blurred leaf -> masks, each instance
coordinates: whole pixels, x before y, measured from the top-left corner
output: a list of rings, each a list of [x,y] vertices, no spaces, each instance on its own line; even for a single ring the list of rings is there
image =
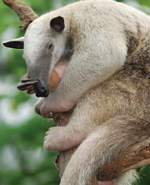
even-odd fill
[[[143,6],[149,6],[150,8],[150,0],[138,0],[137,2]]]

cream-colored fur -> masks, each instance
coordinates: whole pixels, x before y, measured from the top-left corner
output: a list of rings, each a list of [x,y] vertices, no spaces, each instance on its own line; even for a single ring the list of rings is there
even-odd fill
[[[65,150],[75,146],[80,145],[68,164],[61,180],[61,185],[87,185],[93,174],[129,146],[148,137],[150,133],[149,95],[149,81],[148,83],[150,69],[149,64],[150,59],[149,54],[150,46],[149,48],[150,34],[146,34],[150,31],[150,17],[143,13],[135,9],[124,4],[108,0],[91,0],[87,1],[80,1],[41,16],[30,25],[25,35],[24,42],[24,57],[26,60],[29,74],[34,80],[38,78],[44,86],[48,86],[51,73],[55,65],[63,59],[68,61],[68,66],[62,80],[56,89],[45,98],[41,98],[36,105],[37,112],[44,116],[50,112],[67,111],[77,105],[67,127],[54,127],[49,130],[46,135],[44,145],[47,150]],[[123,175],[117,179],[117,185],[129,185],[135,180],[136,174],[134,170]],[[62,22],[56,27],[49,23],[56,18]],[[48,50],[50,43],[54,47]]]
[[[120,69],[126,60],[129,42],[133,39],[139,39],[146,34],[147,31],[150,26],[150,17],[133,8],[123,4],[105,0],[95,0],[93,1],[83,1],[69,5],[65,7],[49,13],[42,16],[32,24],[39,25],[39,22],[48,22],[47,25],[52,17],[56,17],[60,15],[64,17],[66,26],[64,31],[59,38],[60,41],[61,36],[69,38],[73,44],[73,54],[65,74],[61,82],[54,92],[50,92],[50,95],[46,98],[42,99],[36,106],[41,109],[41,114],[43,115],[50,111],[66,111],[73,107],[81,95],[91,88],[105,80],[113,74],[119,69]],[[61,49],[64,46],[63,41],[59,45]],[[26,33],[28,33],[32,35],[31,31]],[[57,34],[53,39],[57,38]],[[52,67],[50,69],[54,66],[51,62]]]

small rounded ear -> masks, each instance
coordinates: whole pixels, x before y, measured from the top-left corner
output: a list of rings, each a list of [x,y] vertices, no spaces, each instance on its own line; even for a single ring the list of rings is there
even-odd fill
[[[9,40],[10,41],[6,41],[2,43],[5,47],[16,49],[24,49],[24,37],[21,37],[21,38]]]
[[[55,31],[59,32],[63,31],[65,27],[64,18],[60,16],[54,18],[50,21],[50,25],[52,29],[53,28]]]

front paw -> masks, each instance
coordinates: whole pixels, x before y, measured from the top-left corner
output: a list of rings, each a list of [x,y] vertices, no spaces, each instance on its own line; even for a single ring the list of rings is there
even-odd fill
[[[59,126],[55,127],[53,127],[49,129],[46,133],[46,135],[44,139],[45,139],[44,142],[44,148],[49,151],[56,151],[63,150],[64,148],[64,141],[63,137],[64,133],[64,128]]]
[[[50,109],[51,111],[50,102],[49,105],[45,98],[40,98],[36,104],[35,105],[35,112],[40,115],[46,118],[51,118],[52,116],[52,111],[51,113]]]
[[[70,110],[74,107],[75,103],[71,101],[60,100],[58,99],[52,98],[52,96],[48,96],[47,98],[40,98],[36,104],[35,105],[35,111],[42,116],[46,118],[52,117],[51,116],[52,112],[66,112]]]

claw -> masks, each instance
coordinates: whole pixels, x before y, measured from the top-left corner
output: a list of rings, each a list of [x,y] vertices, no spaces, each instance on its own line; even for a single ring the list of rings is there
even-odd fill
[[[22,82],[26,82],[31,80],[28,74],[26,74],[19,80]]]
[[[23,82],[18,83],[17,88],[22,91],[26,90],[30,90],[32,86],[32,90],[33,88],[33,84],[35,84],[39,82],[37,81],[29,81],[31,82],[21,83]]]
[[[30,78],[22,77],[20,80],[22,83],[29,82],[32,80]]]
[[[39,82],[37,80],[33,80],[28,76],[30,75],[26,74],[20,79],[20,81],[17,86],[18,89],[22,91],[27,90],[27,94],[34,94],[35,93],[34,90],[33,85]]]

